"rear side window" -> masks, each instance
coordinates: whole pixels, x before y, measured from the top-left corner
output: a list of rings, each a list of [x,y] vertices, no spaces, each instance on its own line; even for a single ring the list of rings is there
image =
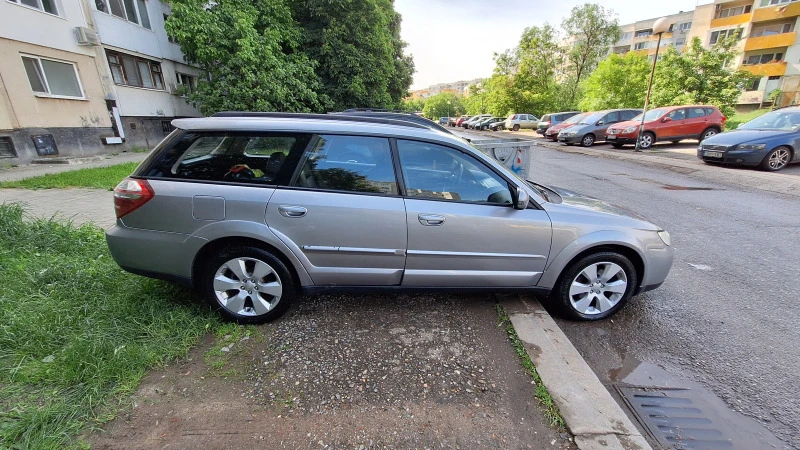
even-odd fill
[[[388,138],[333,135],[316,136],[309,149],[303,156],[301,167],[292,184],[292,186],[340,191],[375,193],[397,195],[399,191],[395,175]]]
[[[279,176],[291,173],[292,168],[287,166],[286,160],[296,159],[309,142],[311,135],[291,134],[256,133],[201,132],[181,134],[135,174],[139,176],[215,182],[243,182],[255,184],[278,184]]]
[[[688,111],[688,118],[699,118],[708,115],[707,110],[706,108],[689,108]]]
[[[634,111],[627,110],[621,112],[621,120],[625,121],[631,119],[639,114],[638,112]]]
[[[713,108],[704,108],[706,115],[712,115],[715,111],[715,109]]]

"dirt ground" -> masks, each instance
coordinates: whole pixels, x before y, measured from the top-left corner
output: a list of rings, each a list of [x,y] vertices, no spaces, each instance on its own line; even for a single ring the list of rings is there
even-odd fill
[[[330,295],[303,298],[280,320],[257,328],[251,336],[224,339],[223,359],[208,357],[210,348],[221,345],[209,336],[187,359],[150,374],[143,381],[128,410],[86,439],[96,448],[355,448],[499,448],[508,449],[575,448],[569,435],[550,428],[534,395],[532,379],[524,372],[504,330],[499,326],[493,298],[488,295]]]

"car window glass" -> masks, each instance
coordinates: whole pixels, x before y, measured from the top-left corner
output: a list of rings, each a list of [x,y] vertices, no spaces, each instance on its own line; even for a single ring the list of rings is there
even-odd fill
[[[636,111],[627,110],[621,112],[621,120],[625,121],[626,120],[630,120],[638,114]]]
[[[507,182],[476,158],[451,148],[439,145],[414,141],[398,140],[398,149],[407,195],[412,197],[441,200],[511,205],[512,199]]]
[[[708,114],[706,114],[706,109],[704,108],[689,108],[688,111],[688,118],[698,118],[703,117]]]
[[[319,136],[304,156],[301,168],[293,184],[294,186],[342,191],[377,193],[397,195],[398,191],[388,139],[368,137],[329,135]]]
[[[141,172],[141,176],[161,177],[192,180],[243,182],[258,184],[275,184],[289,153],[305,146],[310,137],[305,135],[254,134],[244,133],[207,132],[203,133],[185,133],[168,149]]]
[[[685,119],[685,109],[680,108],[682,109],[677,109],[671,112],[666,116],[670,117],[673,120],[681,120]]]
[[[619,116],[619,112],[614,111],[606,115],[604,119],[604,123],[607,124],[615,123],[620,121]]]
[[[556,121],[560,120],[559,116],[557,115],[546,115],[542,117],[541,121],[544,122],[550,121],[551,119]]]

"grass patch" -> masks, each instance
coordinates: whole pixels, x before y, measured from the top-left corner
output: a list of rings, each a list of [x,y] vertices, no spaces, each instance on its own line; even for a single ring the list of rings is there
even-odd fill
[[[564,420],[560,413],[556,404],[544,385],[535,367],[523,345],[519,339],[508,316],[499,303],[496,307],[498,315],[500,321],[499,326],[505,329],[516,353],[526,373],[530,375],[534,382],[535,388],[535,396],[544,408],[544,413],[546,418],[552,427],[560,431],[564,431],[566,427]]]
[[[17,181],[0,182],[0,188],[15,188],[38,189],[65,188],[77,187],[113,190],[120,181],[132,173],[139,164],[138,162],[129,162],[105,167],[87,168],[33,177]]]
[[[0,448],[30,448],[43,449],[85,446],[75,438],[88,427],[110,420],[124,404],[126,396],[134,391],[147,370],[184,355],[207,330],[214,331],[220,326],[218,319],[186,290],[167,283],[135,276],[122,271],[110,257],[102,230],[92,225],[78,227],[50,220],[23,221],[23,208],[15,204],[0,205]]]
[[[771,111],[773,109],[757,109],[757,110],[742,114],[736,114],[727,120],[725,124],[725,130],[733,130],[737,128],[740,124],[745,123],[758,117],[766,113]]]

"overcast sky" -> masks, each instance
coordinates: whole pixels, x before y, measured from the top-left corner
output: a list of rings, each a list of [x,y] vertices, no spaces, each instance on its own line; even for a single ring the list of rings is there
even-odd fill
[[[402,37],[409,44],[405,51],[413,55],[416,67],[412,90],[425,88],[433,84],[478,78],[489,77],[494,67],[493,54],[516,46],[522,33],[526,27],[548,23],[558,28],[573,7],[587,2],[573,0],[395,0],[395,9],[402,14]],[[696,5],[711,3],[711,0],[604,0],[597,2],[614,11],[621,24],[663,16],[693,9]]]

